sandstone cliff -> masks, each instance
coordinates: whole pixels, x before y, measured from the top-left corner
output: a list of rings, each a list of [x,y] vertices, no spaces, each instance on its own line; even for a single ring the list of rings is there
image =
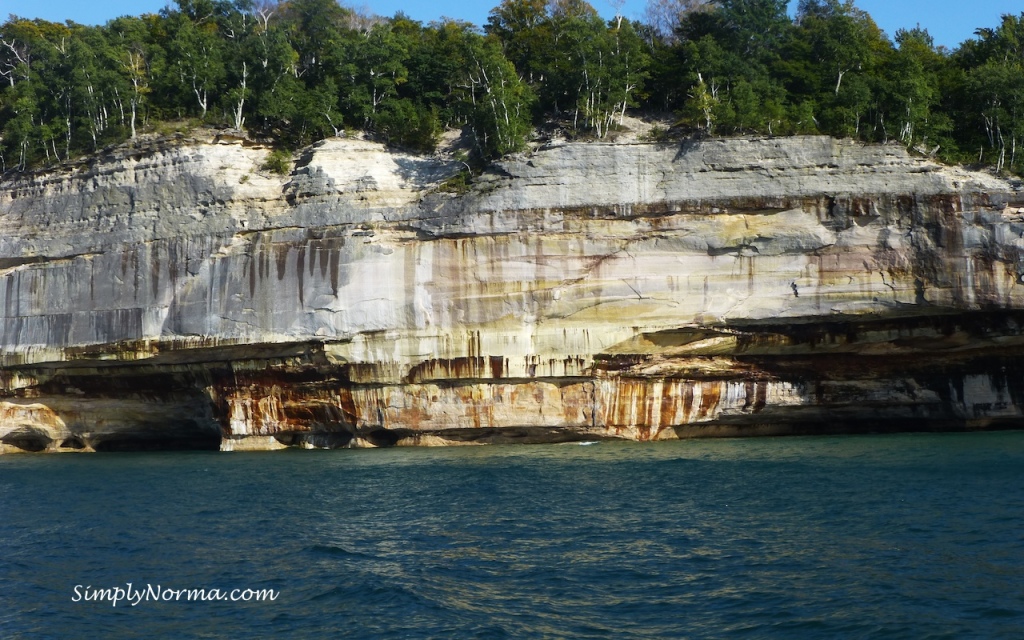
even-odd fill
[[[434,158],[403,154],[360,140],[328,140],[305,151],[288,177],[259,171],[268,150],[236,140],[198,141],[112,154],[73,169],[7,179],[0,184],[0,445],[1,450],[106,450],[155,447],[265,448],[629,438],[642,440],[722,435],[1024,426],[1024,194],[1017,184],[908,156],[900,147],[863,145],[820,137],[713,140],[670,145],[580,143],[556,145],[501,163],[462,196],[438,188],[460,168]]]

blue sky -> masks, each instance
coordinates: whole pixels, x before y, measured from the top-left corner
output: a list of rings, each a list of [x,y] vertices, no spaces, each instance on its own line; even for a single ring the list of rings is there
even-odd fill
[[[857,5],[871,14],[879,25],[891,36],[900,28],[909,28],[918,24],[928,29],[938,44],[954,47],[964,40],[972,37],[976,27],[997,27],[1000,15],[1007,13],[1017,14],[1024,11],[1024,3],[1020,0],[879,0],[857,0]],[[167,4],[166,0],[0,0],[0,15],[4,18],[11,13],[25,17],[61,21],[68,19],[87,24],[99,24],[119,15],[155,12]],[[470,21],[479,25],[485,23],[489,10],[501,1],[469,2],[461,0],[354,0],[345,4],[366,7],[374,13],[389,16],[401,10],[415,19],[427,22],[446,16]],[[622,11],[628,18],[640,18],[647,0],[624,0]],[[615,13],[612,0],[590,0],[603,15],[610,16]]]

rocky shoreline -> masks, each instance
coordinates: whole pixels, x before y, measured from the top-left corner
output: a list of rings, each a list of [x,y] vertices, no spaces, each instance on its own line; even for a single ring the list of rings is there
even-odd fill
[[[0,450],[7,452],[191,448],[239,450],[309,447],[428,445],[925,430],[1024,428],[1024,283],[1024,195],[1019,184],[910,156],[901,146],[872,146],[820,137],[718,139],[672,144],[557,143],[498,164],[461,196],[442,187],[460,168],[457,163],[396,152],[360,139],[323,141],[300,155],[290,176],[261,171],[268,149],[231,138],[186,141],[133,153],[113,153],[70,169],[3,180],[0,189]]]

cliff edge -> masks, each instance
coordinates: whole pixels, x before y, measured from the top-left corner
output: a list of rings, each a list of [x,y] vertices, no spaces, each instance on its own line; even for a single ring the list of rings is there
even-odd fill
[[[0,451],[317,447],[555,441],[609,438],[652,440],[702,436],[1023,427],[1024,411],[1024,195],[1019,184],[910,156],[899,146],[873,146],[821,137],[709,139],[678,144],[563,143],[499,163],[461,196],[443,190],[459,164],[392,151],[369,141],[335,138],[305,150],[287,177],[260,170],[269,150],[234,139],[197,141],[108,154],[71,169],[4,179],[0,191]]]

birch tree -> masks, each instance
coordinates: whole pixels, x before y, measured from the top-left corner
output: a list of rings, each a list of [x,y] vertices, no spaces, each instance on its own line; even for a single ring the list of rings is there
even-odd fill
[[[481,154],[486,158],[498,157],[521,149],[530,130],[530,111],[534,98],[527,84],[520,79],[513,64],[505,58],[496,39],[470,36],[466,53],[468,65],[462,85],[468,92],[462,99],[468,109],[470,122]]]
[[[965,98],[967,121],[964,134],[981,131],[979,160],[993,163],[998,171],[1009,167],[1018,171],[1024,169],[1021,147],[1024,142],[1024,12],[1018,16],[1004,15],[998,28],[977,29],[977,41],[966,44],[960,56],[966,68]]]
[[[113,88],[115,103],[118,108],[122,124],[126,121],[130,131],[130,139],[137,138],[137,122],[144,115],[151,90],[150,58],[146,45],[148,30],[145,23],[139,18],[123,17],[111,22],[109,26],[109,37],[111,41],[111,56],[115,62],[119,80]]]
[[[225,76],[222,47],[223,42],[218,31],[218,26],[213,14],[202,13],[196,14],[185,10],[169,15],[170,30],[174,34],[169,44],[169,54],[176,72],[179,86],[185,91],[192,94],[199,109],[200,118],[205,119],[209,108],[213,102]],[[180,5],[185,6],[185,0],[179,0]]]

